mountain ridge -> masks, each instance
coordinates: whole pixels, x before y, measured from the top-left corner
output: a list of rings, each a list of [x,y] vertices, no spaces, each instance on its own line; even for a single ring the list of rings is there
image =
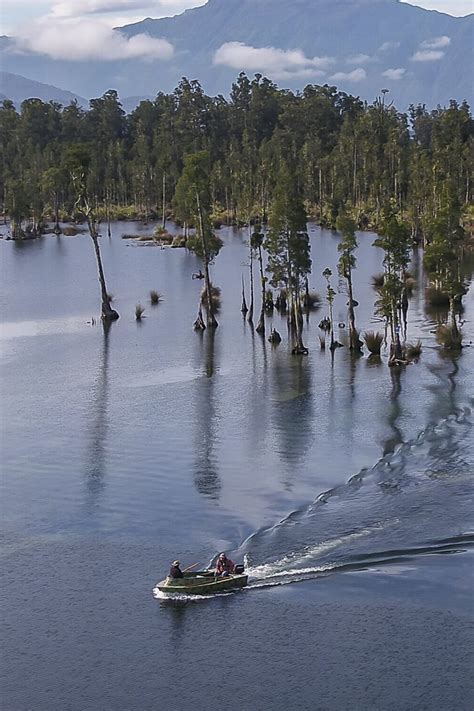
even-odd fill
[[[116,88],[121,95],[153,95],[160,91],[171,92],[183,76],[199,80],[208,94],[228,94],[232,83],[241,70],[252,76],[256,71],[267,76],[281,86],[295,90],[309,83],[337,85],[340,89],[370,101],[385,87],[399,109],[405,110],[410,103],[424,103],[431,107],[448,103],[450,99],[473,101],[473,86],[466,66],[473,55],[474,14],[459,18],[392,0],[296,0],[288,4],[287,0],[209,0],[206,5],[190,9],[174,17],[157,19],[149,18],[116,29],[127,39],[142,34],[167,40],[175,47],[174,56],[168,61],[144,61],[136,60],[61,62],[42,56],[15,55],[8,51],[8,41],[0,43],[5,70],[42,81],[46,79],[56,85],[67,86],[79,95],[96,96],[111,88]]]

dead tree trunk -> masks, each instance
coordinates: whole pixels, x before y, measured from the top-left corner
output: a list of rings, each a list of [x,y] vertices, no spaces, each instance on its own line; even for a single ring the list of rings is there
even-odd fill
[[[261,290],[261,309],[258,323],[256,327],[256,331],[261,334],[265,336],[265,283],[266,285],[263,268],[263,264],[262,249],[260,244],[258,250],[259,268],[260,272]]]

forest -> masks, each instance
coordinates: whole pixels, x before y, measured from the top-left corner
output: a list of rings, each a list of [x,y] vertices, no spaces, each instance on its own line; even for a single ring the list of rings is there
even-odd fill
[[[356,326],[352,271],[356,267],[357,231],[371,229],[379,235],[374,244],[384,250],[384,274],[379,276],[377,308],[391,337],[390,363],[406,363],[407,353],[402,336],[412,278],[409,271],[411,249],[417,245],[424,249],[424,265],[431,283],[431,301],[446,306],[450,318],[439,327],[439,341],[447,348],[461,348],[463,338],[458,324],[461,301],[467,287],[462,274],[461,261],[472,246],[472,170],[474,154],[474,123],[466,101],[430,110],[421,104],[402,114],[392,104],[385,88],[371,105],[329,86],[308,85],[300,94],[285,90],[258,74],[251,80],[242,72],[232,86],[229,98],[206,96],[199,82],[183,79],[172,94],[159,93],[154,101],[144,100],[127,116],[114,90],[92,100],[87,111],[74,102],[66,106],[29,98],[18,111],[8,99],[0,104],[2,158],[0,193],[13,240],[40,235],[50,220],[59,234],[61,221],[86,220],[96,250],[101,286],[102,314],[105,319],[119,318],[108,298],[98,242],[100,221],[109,225],[116,219],[158,220],[157,235],[165,238],[168,218],[183,227],[183,244],[202,258],[205,282],[195,328],[216,327],[215,300],[209,269],[223,245],[217,230],[224,223],[248,228],[251,272],[256,261],[261,291],[261,310],[256,329],[265,334],[265,310],[284,308],[291,327],[294,353],[307,353],[302,338],[302,315],[312,304],[307,281],[312,267],[307,220],[340,232],[338,276],[347,284],[350,350],[359,351],[362,345]],[[327,303],[333,298],[332,273],[327,269]],[[331,349],[337,347],[330,318]],[[242,310],[248,313],[244,292]],[[250,319],[254,302],[252,290]]]

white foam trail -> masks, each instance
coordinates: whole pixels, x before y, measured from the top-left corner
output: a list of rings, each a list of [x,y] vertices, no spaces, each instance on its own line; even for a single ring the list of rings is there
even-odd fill
[[[312,572],[319,572],[320,568],[297,568],[296,566],[319,556],[337,548],[344,544],[365,537],[390,525],[394,525],[400,520],[395,519],[385,522],[378,522],[373,525],[338,538],[320,542],[306,548],[301,552],[295,552],[285,556],[278,560],[256,566],[246,565],[246,570],[251,577],[262,580],[279,576],[295,575],[295,573]],[[329,564],[334,567],[336,564]],[[286,566],[292,566],[290,569]],[[326,569],[323,565],[322,569]]]
[[[215,597],[214,595],[190,595],[178,593],[165,593],[161,591],[155,587],[152,592],[155,599],[161,600],[174,601],[197,602]]]
[[[311,576],[317,576],[317,574],[336,569],[339,565],[336,563],[329,563],[321,565],[303,568],[296,568],[279,571],[266,575],[264,578],[257,578],[251,581],[249,587],[252,588],[286,584],[305,579]],[[249,575],[252,576],[252,570],[249,570]]]

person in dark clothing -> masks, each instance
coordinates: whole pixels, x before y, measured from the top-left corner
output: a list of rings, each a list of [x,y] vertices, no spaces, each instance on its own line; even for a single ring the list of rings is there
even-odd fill
[[[234,572],[235,564],[224,554],[226,553],[221,553],[218,558],[216,564],[215,575],[225,577]]]
[[[172,564],[170,568],[169,577],[173,578],[174,579],[179,579],[184,577],[182,572],[180,568],[180,564],[179,560],[175,560]]]

